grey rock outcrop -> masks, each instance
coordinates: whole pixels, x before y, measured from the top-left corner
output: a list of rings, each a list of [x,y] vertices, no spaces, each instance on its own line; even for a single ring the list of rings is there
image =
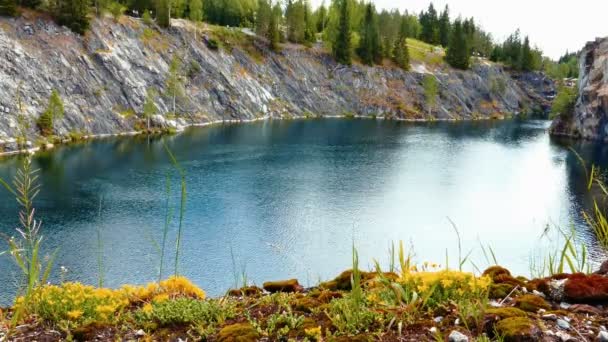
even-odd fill
[[[415,120],[450,119],[457,120],[509,116],[534,108],[547,109],[546,94],[552,86],[542,75],[532,74],[514,78],[500,66],[481,60],[476,61],[470,71],[458,71],[445,67],[435,67],[432,72],[439,82],[439,94],[436,105],[431,111],[426,107],[422,80],[428,72],[425,65],[415,65],[411,73],[390,67],[340,66],[319,46],[308,49],[300,46],[285,46],[281,54],[269,51],[264,43],[235,29],[222,29],[246,42],[245,46],[224,42],[219,50],[209,49],[205,43],[206,35],[213,34],[210,28],[204,28],[195,37],[193,24],[183,20],[172,20],[173,28],[166,30],[147,26],[137,19],[123,16],[118,24],[110,19],[94,19],[89,33],[80,37],[42,17],[27,13],[22,18],[0,18],[0,152],[15,147],[14,138],[25,135],[30,141],[36,141],[38,134],[35,122],[45,106],[52,89],[59,90],[65,106],[65,117],[55,123],[55,131],[62,136],[74,131],[86,135],[101,135],[133,131],[139,121],[137,114],[142,112],[147,88],[153,87],[162,93],[172,56],[177,55],[181,59],[185,83],[185,96],[177,99],[178,118],[153,118],[153,123],[189,125],[218,121],[313,116],[356,115]],[[155,101],[161,115],[172,110],[172,99],[160,94]]]
[[[579,92],[574,112],[561,115],[553,122],[551,129],[552,134],[608,142],[608,37],[588,43],[582,51],[579,58]]]

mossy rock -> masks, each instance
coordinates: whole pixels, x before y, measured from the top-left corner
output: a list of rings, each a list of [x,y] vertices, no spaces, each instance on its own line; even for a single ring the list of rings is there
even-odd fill
[[[221,329],[218,334],[218,341],[223,342],[253,342],[258,340],[260,336],[256,329],[248,323],[237,323],[230,325],[226,326]]]
[[[499,275],[504,275],[511,276],[511,275],[510,271],[503,267],[499,266],[491,266],[484,271],[482,275],[490,277],[492,279]]]
[[[514,288],[516,286],[514,286],[510,284],[502,283],[500,284],[494,284],[490,285],[489,290],[489,297],[492,299],[503,299],[507,297],[511,292]]]
[[[525,285],[526,288],[531,291],[535,291],[534,290],[547,294],[549,293],[549,288],[548,281],[545,279],[535,279],[528,281]]]
[[[311,313],[313,309],[319,307],[320,304],[321,306],[321,302],[314,298],[308,297],[303,297],[295,300],[295,301],[292,305],[295,310],[300,311],[306,313]]]
[[[229,291],[229,295],[235,297],[240,297],[244,296],[249,297],[253,297],[261,295],[263,291],[261,288],[254,286],[247,286],[249,287],[245,287],[238,289],[232,289]]]
[[[337,298],[342,298],[343,294],[339,292],[335,291],[330,291],[326,290],[321,292],[317,298],[320,302],[324,303],[328,303]]]
[[[544,299],[538,296],[534,295],[527,294],[516,298],[515,303],[515,307],[525,311],[536,313],[540,309],[549,310],[551,307]]]
[[[303,291],[301,290],[304,289],[300,285],[297,279],[291,279],[287,280],[279,281],[265,282],[263,285],[263,289],[271,293],[284,292],[290,293]]]
[[[538,341],[541,337],[542,333],[540,329],[535,325],[533,321],[525,317],[511,317],[502,320],[495,324],[496,334],[502,338],[501,340],[507,342],[519,342]]]
[[[516,317],[527,317],[527,313],[524,311],[518,308],[512,307],[504,307],[500,308],[490,308],[486,310],[486,315],[496,316],[502,319]]]
[[[346,270],[339,275],[334,279],[330,281],[321,283],[319,286],[322,288],[334,291],[338,290],[347,291],[353,290],[352,289],[351,279],[353,272],[352,270]],[[375,278],[375,273],[371,272],[360,272],[361,278],[361,282],[362,284],[366,282]]]

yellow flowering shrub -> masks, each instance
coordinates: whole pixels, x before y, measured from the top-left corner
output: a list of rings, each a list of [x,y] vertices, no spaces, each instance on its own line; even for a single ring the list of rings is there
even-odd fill
[[[75,325],[80,325],[93,322],[100,323],[112,323],[117,319],[122,311],[130,305],[128,298],[122,291],[116,291],[104,288],[97,288],[77,283],[65,283],[59,286],[55,285],[47,285],[35,289],[27,303],[21,298],[17,300],[16,306],[21,305],[25,305],[25,311],[30,314],[35,314],[46,320],[54,322],[68,321]]]
[[[488,290],[491,283],[491,279],[485,276],[477,277],[472,273],[448,270],[444,270],[433,272],[429,271],[417,272],[411,272],[403,275],[397,282],[405,288],[416,293],[426,306],[433,306],[451,300],[456,301],[467,298],[474,298],[487,296]]]
[[[28,314],[37,315],[43,319],[54,323],[67,322],[70,327],[85,325],[90,323],[107,324],[115,323],[119,319],[122,312],[129,307],[143,305],[143,310],[151,311],[151,303],[161,303],[174,298],[188,298],[200,300],[205,298],[205,292],[197,287],[184,277],[172,277],[159,283],[151,283],[145,286],[136,286],[128,285],[116,290],[105,288],[97,288],[79,283],[65,283],[61,285],[46,285],[35,289],[27,302],[21,297],[16,300],[15,307],[21,307]]]
[[[425,307],[433,307],[449,301],[459,301],[464,299],[487,298],[491,279],[485,276],[477,277],[471,273],[448,270],[436,270],[438,266],[432,265],[423,265],[420,272],[417,267],[411,266],[408,272],[403,272],[398,280],[381,279],[380,283],[384,285],[368,291],[366,298],[369,302],[388,306],[415,303]]]

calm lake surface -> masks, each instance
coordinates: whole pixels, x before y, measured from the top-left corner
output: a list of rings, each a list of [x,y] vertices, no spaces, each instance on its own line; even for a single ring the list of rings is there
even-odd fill
[[[481,269],[488,265],[479,245],[492,245],[499,262],[520,274],[530,274],[530,264],[555,247],[555,241],[542,235],[547,226],[575,227],[580,242],[586,244],[597,262],[604,257],[579,213],[590,204],[580,166],[567,143],[552,141],[546,131],[549,121],[523,121],[415,124],[398,122],[329,119],[300,121],[278,121],[196,128],[176,136],[151,139],[143,137],[99,140],[80,145],[62,147],[34,157],[44,187],[37,201],[38,215],[43,220],[46,254],[59,247],[56,265],[68,267],[67,279],[96,284],[98,278],[97,229],[101,229],[105,285],[114,287],[126,283],[142,284],[156,279],[159,257],[153,241],[160,241],[165,218],[166,176],[169,172],[173,187],[171,201],[179,203],[179,179],[163,147],[164,140],[186,172],[188,195],[179,272],[187,276],[212,295],[220,295],[235,284],[234,274],[245,271],[250,281],[260,285],[263,281],[297,277],[304,286],[332,277],[350,266],[353,238],[364,266],[371,266],[373,257],[388,265],[388,248],[391,242],[403,240],[406,246],[413,246],[417,260],[445,263],[446,248],[450,256],[449,262],[455,267],[458,259],[457,239],[448,217],[459,227],[464,253],[473,250],[472,259]],[[0,304],[8,304],[15,292],[16,270],[7,255],[0,257]],[[0,232],[13,236],[17,220],[17,208],[11,195],[0,189]],[[591,144],[574,145],[587,160],[608,166],[608,148]],[[20,162],[18,158],[0,159],[0,177],[11,178]],[[166,271],[171,272],[177,222],[174,218],[170,233]]]

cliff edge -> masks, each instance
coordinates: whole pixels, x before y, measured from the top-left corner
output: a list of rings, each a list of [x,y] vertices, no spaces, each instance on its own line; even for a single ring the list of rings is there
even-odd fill
[[[578,87],[579,92],[573,113],[565,113],[557,117],[553,123],[551,129],[551,134],[608,142],[608,36],[588,43],[581,52],[579,62],[580,75]]]

